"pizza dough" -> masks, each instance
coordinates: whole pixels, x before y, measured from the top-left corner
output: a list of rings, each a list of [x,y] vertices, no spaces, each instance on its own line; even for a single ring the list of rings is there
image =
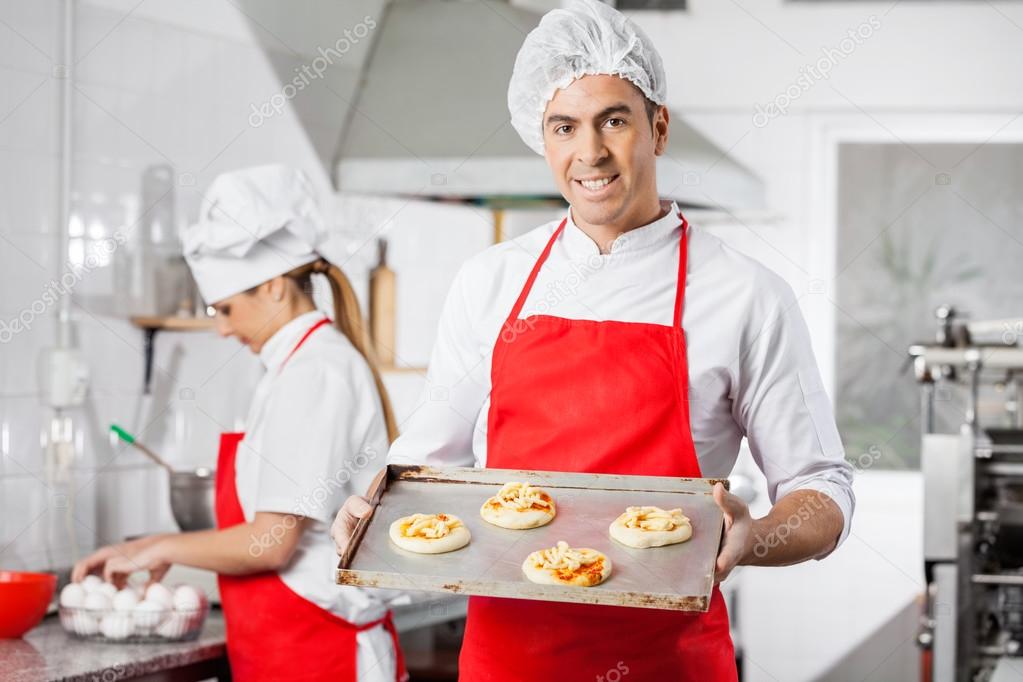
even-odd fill
[[[469,543],[471,534],[458,517],[448,514],[417,514],[400,518],[390,524],[389,535],[392,542],[402,549],[423,554],[435,554],[448,552],[460,549]]]
[[[522,568],[527,578],[534,583],[556,585],[571,585],[585,587],[592,587],[605,581],[613,571],[610,559],[600,552],[589,548],[572,548],[564,541],[559,541],[556,547],[536,551],[529,555],[524,562]]]
[[[553,519],[556,513],[555,503],[548,493],[543,489],[519,482],[510,482],[505,484],[497,494],[487,499],[480,511],[481,517],[491,524],[510,529],[530,529],[545,525]]]
[[[666,510],[653,506],[631,506],[610,525],[609,532],[613,539],[627,546],[638,548],[651,548],[684,542],[692,537],[692,526],[689,519],[683,514],[681,509]]]

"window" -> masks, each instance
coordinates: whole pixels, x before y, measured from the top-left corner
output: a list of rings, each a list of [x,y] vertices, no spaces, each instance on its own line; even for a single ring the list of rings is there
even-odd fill
[[[1017,189],[1023,185],[1023,144],[840,144],[836,255],[836,385],[835,396],[836,416],[848,457],[854,461],[862,453],[878,453],[877,468],[918,468],[921,426],[920,390],[907,363],[908,344],[935,339],[935,308],[950,303],[976,321],[1016,317],[1023,313],[1023,277],[1019,277],[1019,264],[1023,259],[1023,199]],[[935,405],[935,425],[938,432],[955,432],[964,419],[965,393],[956,389],[945,391]],[[1005,396],[982,396],[981,425],[1006,426]]]

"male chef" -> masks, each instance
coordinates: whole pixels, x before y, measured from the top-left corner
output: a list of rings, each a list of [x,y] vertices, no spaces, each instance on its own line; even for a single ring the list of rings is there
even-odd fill
[[[725,533],[715,569],[718,583],[737,565],[784,566],[828,555],[847,535],[854,504],[850,472],[797,302],[789,286],[768,269],[687,222],[676,205],[658,198],[656,158],[663,153],[670,133],[662,60],[645,34],[615,9],[594,0],[580,0],[548,13],[526,38],[516,61],[507,96],[513,125],[527,145],[544,157],[569,208],[564,217],[471,258],[457,275],[447,299],[429,369],[426,396],[389,452],[390,463],[685,477],[726,477],[734,466],[743,436],[766,479],[773,506],[766,518],[751,519],[746,503],[717,485],[713,497],[724,512]],[[628,669],[631,680],[735,680],[736,668],[724,601],[715,585],[708,613],[694,614],[675,611],[472,596],[460,661],[462,681],[593,680]],[[370,512],[364,498],[349,498],[334,524],[333,534],[340,551],[347,545],[356,519]]]

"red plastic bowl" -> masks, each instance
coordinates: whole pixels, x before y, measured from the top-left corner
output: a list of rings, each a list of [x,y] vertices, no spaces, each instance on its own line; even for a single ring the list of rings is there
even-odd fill
[[[10,571],[0,571],[0,638],[18,638],[34,627],[42,620],[53,597],[56,586],[56,575],[52,574]]]

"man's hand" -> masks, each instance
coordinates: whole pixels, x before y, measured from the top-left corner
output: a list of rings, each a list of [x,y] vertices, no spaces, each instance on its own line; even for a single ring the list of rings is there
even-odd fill
[[[734,567],[745,561],[748,557],[753,537],[753,522],[747,505],[741,498],[726,491],[723,484],[717,482],[713,489],[714,500],[724,513],[724,534],[715,566],[715,582],[719,583],[726,579]]]
[[[340,557],[347,548],[359,520],[370,515],[373,509],[367,497],[360,496],[350,496],[339,511],[332,525],[331,535],[335,543],[337,553]]]

